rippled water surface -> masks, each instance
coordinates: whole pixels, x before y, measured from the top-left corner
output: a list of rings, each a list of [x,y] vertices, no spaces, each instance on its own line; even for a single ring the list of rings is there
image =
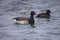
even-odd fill
[[[60,0],[0,0],[0,40],[60,40]],[[35,20],[35,26],[37,27],[33,28],[29,25],[19,25],[15,24],[13,20],[12,19],[12,18],[17,17],[23,16],[28,17],[30,16],[30,11],[32,11],[32,10],[36,12],[36,14],[39,14],[41,11],[42,10],[44,9],[50,9],[52,13],[51,14],[51,18],[49,19],[40,18],[38,19],[39,18],[34,18]],[[48,20],[49,20],[49,21],[48,22]]]

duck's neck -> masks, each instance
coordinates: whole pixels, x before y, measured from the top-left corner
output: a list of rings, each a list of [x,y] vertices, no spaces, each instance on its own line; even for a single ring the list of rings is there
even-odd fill
[[[46,14],[49,15],[51,14],[47,12]]]
[[[32,14],[30,17],[30,18],[29,22],[32,27],[34,24],[34,18]]]
[[[31,15],[30,18],[32,20],[34,20],[33,15]]]

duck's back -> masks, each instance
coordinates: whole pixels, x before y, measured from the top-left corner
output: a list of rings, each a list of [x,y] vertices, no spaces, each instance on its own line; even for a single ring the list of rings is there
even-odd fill
[[[38,14],[37,17],[40,18],[49,18],[51,16],[44,13],[40,13],[42,14]]]
[[[17,17],[16,19],[17,21],[21,21],[24,20],[22,21],[27,20],[30,18],[22,17]]]

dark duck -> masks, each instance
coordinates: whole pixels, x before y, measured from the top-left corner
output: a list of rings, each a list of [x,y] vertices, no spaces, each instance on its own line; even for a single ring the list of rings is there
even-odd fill
[[[51,11],[50,10],[46,10],[46,13],[43,12],[43,13],[37,15],[36,17],[39,18],[50,18],[50,15]]]

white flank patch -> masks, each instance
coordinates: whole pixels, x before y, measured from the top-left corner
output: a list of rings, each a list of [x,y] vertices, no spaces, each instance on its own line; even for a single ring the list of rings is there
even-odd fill
[[[26,21],[16,21],[14,18],[14,22],[18,23],[19,24],[28,24],[29,22],[25,20]]]

